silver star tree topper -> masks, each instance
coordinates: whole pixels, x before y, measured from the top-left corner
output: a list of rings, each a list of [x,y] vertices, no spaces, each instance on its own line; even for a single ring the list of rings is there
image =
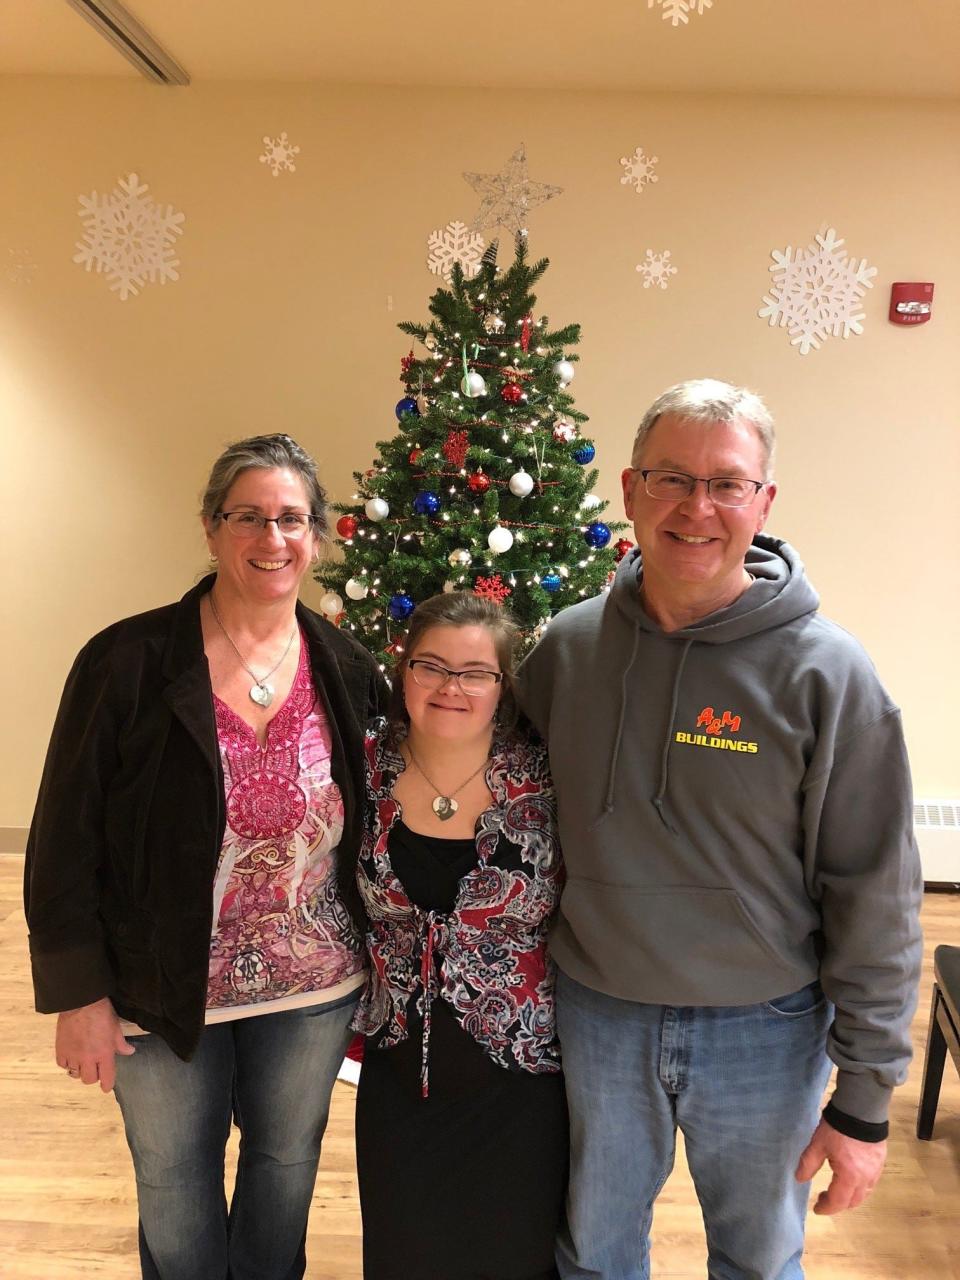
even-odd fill
[[[527,229],[529,211],[561,194],[564,188],[529,180],[525,147],[522,142],[499,173],[489,174],[465,172],[463,177],[483,199],[472,224],[474,230],[495,225],[504,226],[516,235]]]

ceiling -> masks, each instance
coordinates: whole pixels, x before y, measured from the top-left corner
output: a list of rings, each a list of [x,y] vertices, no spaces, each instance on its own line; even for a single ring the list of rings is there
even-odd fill
[[[189,73],[193,83],[230,80],[507,88],[811,94],[932,98],[960,98],[960,4],[955,0],[714,0],[711,8],[675,28],[664,16],[658,0],[488,0],[482,7],[450,0],[128,0],[127,9]],[[0,0],[0,74],[137,77],[138,73],[63,0]]]

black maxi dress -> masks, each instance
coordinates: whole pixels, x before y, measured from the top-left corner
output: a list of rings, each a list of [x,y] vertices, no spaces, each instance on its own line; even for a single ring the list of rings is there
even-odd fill
[[[562,1075],[508,1070],[494,1062],[459,1024],[446,1001],[438,997],[432,1007],[429,1098],[421,1097],[420,1070],[421,1021],[411,1000],[408,1038],[392,1048],[375,1049],[367,1042],[358,1091],[356,1113],[357,1156],[363,1226],[364,1280],[555,1280],[554,1243],[562,1215],[568,1167],[568,1125]],[[455,904],[460,879],[476,864],[477,852],[473,839],[449,839],[414,833],[398,820],[390,830],[388,850],[392,868],[412,901],[425,910],[449,912]]]

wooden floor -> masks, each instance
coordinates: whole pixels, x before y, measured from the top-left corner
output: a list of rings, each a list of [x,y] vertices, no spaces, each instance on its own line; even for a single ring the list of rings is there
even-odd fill
[[[33,1014],[20,897],[21,857],[0,855],[0,953],[5,959],[0,978],[0,1276],[5,1280],[71,1280],[75,1277],[133,1280],[137,1277],[135,1190],[117,1109],[113,1099],[65,1079],[52,1060],[53,1019]],[[923,915],[927,944],[920,1005],[914,1023],[915,1062],[907,1085],[895,1094],[888,1168],[874,1196],[859,1210],[831,1219],[810,1218],[805,1272],[811,1280],[960,1280],[960,1082],[948,1058],[934,1141],[921,1144],[913,1133],[929,1007],[933,947],[942,941],[960,946],[960,896],[927,895]],[[360,1280],[360,1227],[352,1146],[353,1089],[337,1084],[314,1203],[308,1245],[308,1280]],[[680,1152],[677,1169],[658,1201],[654,1231],[655,1280],[704,1280],[705,1254],[698,1208]]]

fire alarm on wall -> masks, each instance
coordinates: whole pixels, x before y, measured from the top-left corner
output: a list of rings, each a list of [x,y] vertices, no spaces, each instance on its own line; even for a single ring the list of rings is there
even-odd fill
[[[931,317],[934,283],[894,282],[891,288],[891,296],[889,319],[893,323],[903,325],[915,325],[927,322]]]

